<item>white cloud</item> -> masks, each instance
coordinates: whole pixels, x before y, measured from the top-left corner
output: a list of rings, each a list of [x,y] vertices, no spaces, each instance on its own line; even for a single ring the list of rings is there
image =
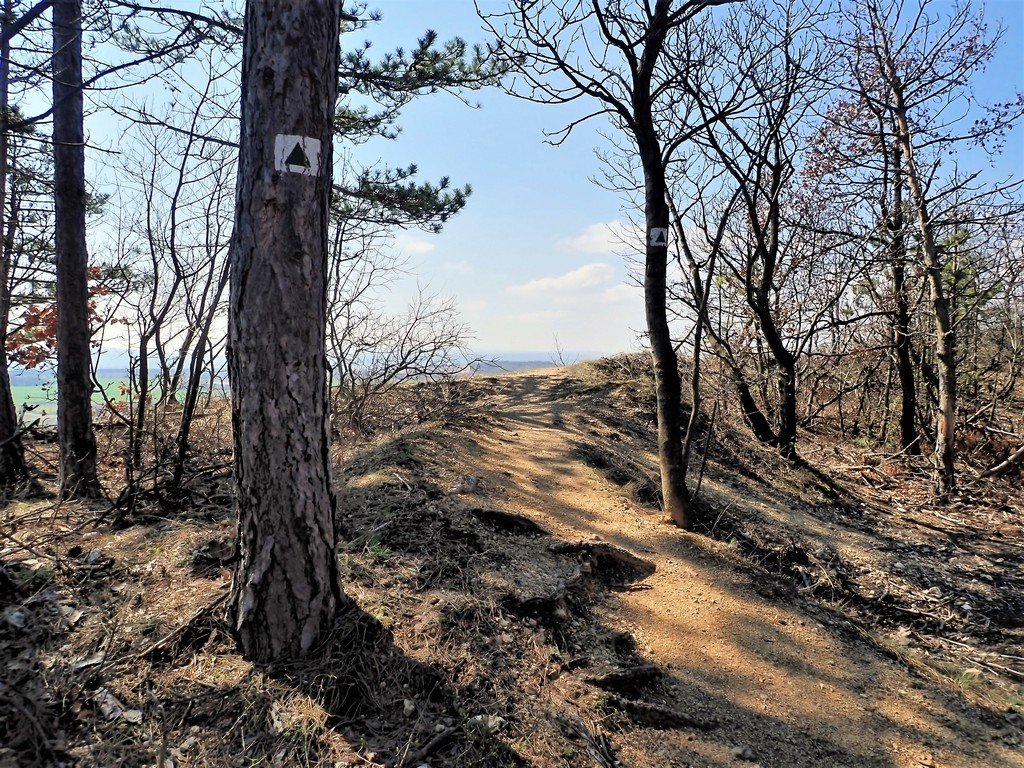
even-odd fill
[[[507,288],[508,293],[519,296],[528,297],[536,297],[549,296],[561,297],[573,294],[585,289],[596,288],[606,284],[613,280],[615,272],[611,265],[604,263],[591,263],[559,276],[541,278],[519,285],[514,285]]]
[[[395,247],[400,251],[407,255],[423,255],[431,252],[436,249],[436,245],[428,240],[416,236],[407,232],[402,232],[395,238]]]
[[[634,284],[620,284],[606,288],[601,295],[604,300],[612,303],[625,302],[642,302],[643,298],[643,292],[642,288]]]
[[[558,245],[564,250],[595,255],[615,255],[634,252],[642,240],[638,232],[631,226],[620,221],[594,223],[586,228],[580,234],[560,240]]]

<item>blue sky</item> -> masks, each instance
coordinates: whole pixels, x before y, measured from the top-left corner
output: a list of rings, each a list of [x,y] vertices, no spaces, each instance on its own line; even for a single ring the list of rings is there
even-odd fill
[[[423,180],[450,176],[454,185],[471,184],[474,190],[466,209],[437,236],[415,230],[400,233],[394,244],[408,259],[411,277],[394,284],[388,304],[398,312],[419,284],[438,294],[454,297],[474,335],[473,347],[491,352],[553,350],[556,336],[561,349],[604,354],[642,347],[638,337],[643,325],[642,293],[631,284],[621,242],[626,231],[620,198],[589,181],[601,171],[594,149],[603,144],[600,120],[583,125],[559,148],[546,144],[544,132],[559,129],[588,106],[560,107],[531,104],[492,89],[469,95],[481,107],[473,109],[446,93],[422,98],[409,105],[399,122],[404,130],[396,141],[376,141],[353,149],[360,165],[419,166]],[[457,35],[473,43],[487,38],[470,0],[382,0],[370,6],[381,10],[382,21],[342,42],[347,48],[369,38],[378,57],[397,46],[411,47],[427,28],[435,29],[443,40]],[[983,4],[989,19],[1007,28],[1000,54],[976,88],[984,100],[1007,99],[1024,89],[1024,0],[989,0]],[[86,125],[91,142],[102,150],[93,154],[88,171],[102,190],[114,180],[103,172],[103,148],[116,148],[120,132],[103,112],[93,112]],[[1010,137],[999,175],[1024,175],[1024,129],[1023,125]],[[153,94],[140,93],[129,98],[149,100]],[[178,0],[183,8],[194,0]]]
[[[557,148],[545,143],[544,131],[557,129],[577,111],[528,103],[492,89],[470,95],[481,106],[474,110],[446,93],[420,99],[406,110],[401,121],[403,132],[399,139],[358,149],[362,162],[417,163],[425,179],[449,175],[456,184],[471,183],[474,190],[467,207],[438,237],[410,231],[399,237],[396,244],[412,262],[421,282],[440,292],[456,297],[463,315],[476,334],[478,348],[490,350],[551,350],[556,334],[562,348],[605,353],[637,347],[637,332],[643,325],[641,294],[627,285],[627,270],[603,224],[620,220],[619,199],[588,181],[600,167],[593,150],[601,141],[597,121],[574,134],[570,142]],[[377,27],[354,35],[372,40],[379,53],[398,45],[410,45],[429,25],[445,39],[458,35],[471,42],[486,39],[471,3],[465,0],[432,3],[429,15],[420,1],[378,3],[384,19]]]
[[[397,164],[416,161],[427,179],[449,174],[455,184],[472,183],[474,192],[465,211],[438,236],[407,232],[397,240],[423,281],[439,292],[455,296],[481,348],[500,350],[551,349],[556,334],[562,348],[607,353],[638,347],[637,332],[643,325],[641,293],[630,287],[621,247],[606,225],[624,221],[618,197],[590,182],[600,167],[593,149],[603,143],[598,120],[584,127],[558,148],[544,142],[544,130],[557,130],[575,114],[570,108],[529,104],[493,90],[473,95],[482,108],[472,110],[446,94],[424,98],[409,107],[402,118],[403,133],[397,141],[359,148],[361,161]],[[427,7],[421,0],[400,0],[375,4],[384,15],[380,25],[357,35],[372,41],[379,52],[398,45],[409,45],[429,26],[445,38],[457,35],[471,41],[486,39],[469,0],[438,0]],[[989,20],[1007,27],[1003,47],[977,89],[984,100],[1011,98],[1024,87],[1024,0],[989,0],[984,5]],[[1018,129],[1010,138],[1001,166],[1008,172],[1024,175],[1024,131]]]

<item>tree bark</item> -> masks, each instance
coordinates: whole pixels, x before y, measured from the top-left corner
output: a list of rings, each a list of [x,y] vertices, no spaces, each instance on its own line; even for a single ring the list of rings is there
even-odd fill
[[[7,125],[9,86],[10,39],[7,28],[13,13],[13,0],[3,0],[3,36],[0,42],[0,234],[3,238],[0,260],[0,345],[0,405],[0,489],[12,489],[25,480],[28,475],[12,390],[6,348],[6,341],[10,309],[10,273],[13,257],[13,237],[14,219],[6,220],[8,196],[7,182],[9,158],[9,138]]]
[[[242,122],[235,225],[230,251],[229,360],[235,452],[239,560],[231,590],[230,615],[240,650],[248,659],[264,662],[308,653],[333,619],[340,598],[336,554],[335,504],[330,483],[325,345],[328,211],[332,174],[331,151],[339,50],[340,4],[334,0],[249,0],[246,10],[242,81]],[[289,140],[282,151],[280,136],[307,137],[302,141]]]
[[[791,461],[799,460],[796,444],[798,420],[797,409],[797,376],[794,356],[787,351],[785,357],[779,362],[780,412],[778,436],[779,452],[785,458]]]
[[[755,313],[762,336],[771,356],[779,394],[778,429],[774,434],[775,444],[781,456],[793,462],[798,459],[796,444],[798,423],[797,406],[797,378],[795,357],[787,348],[777,328],[768,297],[770,275],[774,274],[775,258],[764,257],[764,276],[755,292],[748,291],[748,304]],[[758,414],[748,412],[748,405],[741,391],[741,399],[747,419],[758,436],[771,433],[770,427],[766,432],[762,426],[756,423]]]
[[[911,319],[909,292],[906,276],[906,246],[904,200],[903,196],[904,188],[902,146],[898,143],[893,148],[893,205],[887,223],[891,236],[889,247],[889,260],[893,283],[893,293],[895,308],[892,319],[893,347],[901,393],[900,430],[900,449],[913,456],[922,453],[917,426],[917,405],[916,378],[912,358],[910,327]]]
[[[660,146],[651,117],[651,106],[645,89],[641,87],[634,90],[634,112],[637,124],[636,138],[644,176],[646,239],[644,290],[645,312],[654,371],[658,433],[658,451],[663,507],[673,522],[682,529],[691,530],[694,524],[686,486],[686,474],[683,453],[681,383],[677,356],[672,342],[667,315],[667,274],[670,213],[665,172]]]
[[[764,444],[776,447],[778,446],[778,438],[764,414],[758,406],[750,389],[749,383],[741,370],[735,366],[730,366],[734,383],[736,387],[744,419],[748,424],[757,439]]]
[[[909,125],[901,90],[892,75],[899,139],[903,154],[908,184],[916,213],[922,241],[921,248],[927,274],[935,333],[935,352],[938,377],[938,407],[936,415],[936,442],[935,446],[936,488],[939,497],[947,500],[955,488],[956,369],[955,340],[948,300],[945,294],[942,274],[943,266],[936,242],[925,193],[915,162]]]
[[[84,158],[84,125],[82,67],[82,0],[56,0],[53,5],[53,127],[57,329],[58,436],[60,451],[60,493],[62,497],[96,497],[101,494],[96,472],[97,449],[92,424],[92,392],[87,248],[86,243],[86,192]]]
[[[900,425],[900,439],[901,449],[911,455],[919,455],[921,451],[916,416],[917,409],[916,380],[911,352],[910,319],[910,312],[906,281],[905,268],[900,255],[899,261],[892,261],[893,283],[896,305],[893,327],[893,341],[901,394]]]

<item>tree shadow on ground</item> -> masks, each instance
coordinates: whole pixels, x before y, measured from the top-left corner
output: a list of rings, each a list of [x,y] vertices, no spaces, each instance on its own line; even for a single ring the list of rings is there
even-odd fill
[[[496,715],[467,716],[467,711],[488,710],[486,692],[461,688],[452,682],[451,671],[410,658],[396,643],[390,629],[349,601],[339,614],[335,626],[313,655],[299,661],[267,667],[263,670],[271,679],[308,697],[327,714],[320,744],[341,746],[339,737],[360,760],[391,766],[418,766],[435,760],[453,768],[523,766],[529,764],[497,735],[504,720]]]
[[[665,660],[659,682],[645,691],[643,702],[718,723],[707,731],[665,730],[653,734],[630,713],[609,713],[605,727],[619,726],[622,755],[662,755],[660,764],[726,765],[733,760],[732,748],[751,743],[763,766],[819,766],[825,764],[882,768],[904,764],[905,752],[918,751],[922,761],[933,748],[954,758],[963,749],[964,765],[1011,765],[999,744],[990,751],[983,744],[999,735],[976,721],[986,714],[911,672],[863,642],[835,616],[797,593],[797,588],[744,563],[735,550],[666,527],[653,512],[648,520],[633,507],[620,518],[608,512],[626,504],[621,490],[587,479],[575,437],[599,416],[596,405],[580,414],[574,429],[551,423],[552,388],[530,376],[508,381],[504,396],[510,407],[495,433],[484,436],[493,447],[463,460],[493,482],[487,500],[506,513],[520,512],[559,536],[602,541],[671,566],[681,580],[654,588],[664,590],[656,603],[623,595],[595,605],[590,613],[576,609],[553,626],[563,651],[570,655],[571,672],[587,675],[610,660],[593,649],[618,626],[639,627],[639,639],[661,634],[659,658]],[[528,570],[546,562],[544,553],[528,549],[508,556],[516,570]],[[624,486],[608,475],[603,460],[588,464],[614,486]],[[765,478],[758,478],[765,503],[772,501]],[[529,460],[520,461],[509,451],[530,450]],[[834,520],[820,520],[823,540]],[[618,663],[650,665],[647,658]],[[693,577],[696,588],[688,588],[686,573]],[[593,496],[584,503],[585,488],[590,488]],[[674,653],[673,644],[688,651]]]

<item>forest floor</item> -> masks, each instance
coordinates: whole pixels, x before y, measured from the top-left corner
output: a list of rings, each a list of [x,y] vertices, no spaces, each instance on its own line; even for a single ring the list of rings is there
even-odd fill
[[[55,507],[51,501],[21,501],[5,509],[0,537],[0,765],[177,766],[538,766],[761,766],[765,768],[1019,768],[1024,765],[1024,501],[1020,480],[972,481],[953,504],[933,506],[919,459],[883,457],[813,435],[800,446],[809,466],[795,469],[726,423],[701,428],[708,458],[700,493],[700,530],[687,534],[669,525],[658,509],[650,384],[620,365],[604,363],[460,381],[461,417],[407,427],[338,451],[342,584],[351,601],[320,649],[304,662],[256,668],[236,654],[222,615],[234,546],[229,478],[212,476],[184,512],[96,523],[108,505]]]

